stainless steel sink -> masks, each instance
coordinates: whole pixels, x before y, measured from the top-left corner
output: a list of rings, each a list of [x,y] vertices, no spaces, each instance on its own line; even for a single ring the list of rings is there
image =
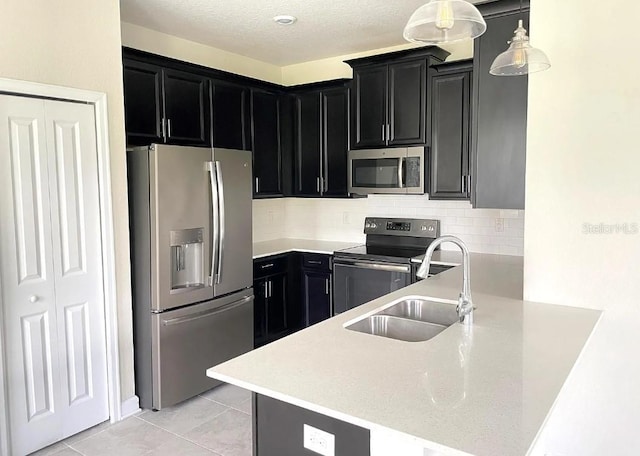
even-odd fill
[[[345,325],[345,329],[410,342],[426,341],[434,337],[459,320],[456,308],[456,302],[447,300],[435,300],[434,298],[406,297],[398,300],[374,314]]]
[[[392,306],[378,313],[378,315],[387,315],[411,319],[445,326],[449,326],[459,320],[455,301],[442,302],[418,298],[411,298],[401,300]]]

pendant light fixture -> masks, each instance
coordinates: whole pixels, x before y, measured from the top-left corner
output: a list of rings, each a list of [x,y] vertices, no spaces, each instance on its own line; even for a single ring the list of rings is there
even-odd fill
[[[486,31],[486,22],[477,8],[466,0],[431,0],[416,10],[410,18],[404,30],[403,36],[407,41],[431,44],[439,44],[477,38]]]
[[[530,74],[548,69],[551,65],[549,60],[544,52],[530,45],[526,30],[523,25],[523,21],[521,18],[518,23],[518,27],[514,32],[514,36],[512,41],[508,42],[509,48],[504,52],[498,55],[490,67],[490,74],[498,76],[516,76]],[[522,13],[522,0],[520,1],[520,13]]]

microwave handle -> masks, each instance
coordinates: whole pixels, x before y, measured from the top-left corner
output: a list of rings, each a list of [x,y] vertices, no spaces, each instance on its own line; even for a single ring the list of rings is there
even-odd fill
[[[403,176],[404,178],[404,173],[405,157],[400,157],[398,160],[398,187],[400,188],[404,188],[404,181]]]

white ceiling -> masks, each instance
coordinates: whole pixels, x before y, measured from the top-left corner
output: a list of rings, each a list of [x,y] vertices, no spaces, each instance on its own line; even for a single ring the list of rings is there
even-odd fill
[[[424,4],[425,0],[182,0],[121,0],[121,20],[242,55],[281,66],[397,45],[405,43],[402,34],[405,24],[415,9]],[[299,20],[292,26],[282,26],[273,22],[272,17],[283,14],[295,15]],[[487,0],[471,0],[475,4]]]

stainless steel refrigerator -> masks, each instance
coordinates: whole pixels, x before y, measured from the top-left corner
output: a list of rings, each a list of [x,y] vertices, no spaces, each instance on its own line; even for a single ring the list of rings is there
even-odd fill
[[[251,350],[253,346],[252,233],[252,184],[251,152],[246,151],[163,145],[140,147],[127,151],[133,288],[135,366],[136,390],[143,408],[161,409],[196,395],[221,383],[205,376],[206,369]]]

